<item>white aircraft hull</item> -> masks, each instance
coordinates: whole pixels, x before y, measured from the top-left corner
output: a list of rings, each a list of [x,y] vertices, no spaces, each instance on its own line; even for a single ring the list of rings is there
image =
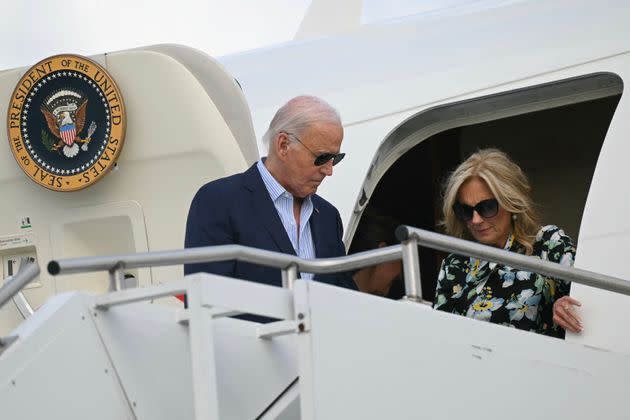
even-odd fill
[[[6,278],[8,260],[30,255],[42,266],[52,259],[182,248],[188,205],[199,185],[244,170],[264,153],[259,139],[276,109],[290,97],[305,93],[321,96],[339,109],[344,122],[346,158],[318,191],[340,209],[349,247],[365,208],[383,206],[402,223],[436,229],[441,177],[474,148],[495,145],[507,150],[529,173],[546,222],[564,227],[577,242],[577,267],[630,280],[626,249],[630,239],[630,200],[624,186],[630,142],[629,100],[622,87],[630,77],[630,4],[625,1],[552,0],[485,3],[476,7],[363,26],[355,31],[215,59],[185,47],[166,45],[92,56],[112,74],[124,94],[128,113],[127,143],[115,170],[90,189],[63,194],[38,187],[21,172],[10,152],[6,133],[0,129],[0,189],[3,205],[0,221],[0,257]],[[105,294],[109,284],[107,272],[54,277],[44,273],[23,295],[37,311],[26,322],[13,302],[0,309],[0,335],[18,334],[20,338],[0,356],[0,406],[15,418],[38,418],[51,413],[66,418],[172,418],[177,411],[184,418],[255,418],[262,415],[293,418],[298,408],[302,418],[401,418],[466,416],[484,418],[498,411],[516,419],[534,416],[586,418],[605,413],[606,418],[627,418],[622,391],[627,388],[630,337],[622,323],[630,314],[627,296],[573,284],[571,295],[581,301],[585,331],[561,341],[429,310],[425,307],[300,282],[294,293],[277,289],[278,299],[293,307],[307,295],[311,327],[303,333],[262,340],[253,325],[230,319],[204,321],[215,331],[196,343],[177,312],[182,307],[173,297],[105,311],[91,310],[96,298],[81,293],[51,297],[74,289]],[[181,267],[130,269],[139,286],[167,287],[180,279]],[[0,72],[0,97],[8,98],[26,68]],[[423,281],[431,283],[437,255],[423,250]],[[213,364],[198,355],[216,344]],[[9,103],[0,101],[0,114],[7,114]],[[217,296],[233,296],[228,285]],[[424,287],[426,299],[432,299],[432,288]],[[204,364],[201,371],[192,369],[192,362]],[[264,374],[251,376],[253,369],[265,369]],[[295,323],[292,314],[278,318]],[[299,374],[299,388],[290,385]]]

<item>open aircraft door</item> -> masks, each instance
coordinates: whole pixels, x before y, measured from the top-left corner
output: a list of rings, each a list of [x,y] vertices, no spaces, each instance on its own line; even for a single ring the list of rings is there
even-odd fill
[[[197,189],[206,182],[244,170],[259,157],[248,105],[238,83],[213,59],[204,53],[187,47],[172,45],[159,45],[104,54],[88,58],[70,55],[50,57],[30,68],[25,67],[0,72],[0,114],[7,116],[6,129],[0,130],[0,258],[3,264],[0,273],[2,279],[14,274],[22,257],[34,259],[43,267],[50,259],[174,249],[183,247],[186,217],[189,205]],[[39,277],[24,294],[29,304],[36,309],[52,294],[76,289],[103,292],[110,286],[107,273],[52,278],[43,269]],[[124,274],[130,284],[158,284],[181,276],[181,267],[130,270]],[[16,305],[6,305],[0,312],[0,334],[10,331],[23,319]],[[111,143],[116,122],[120,123],[116,158],[107,155],[108,137]],[[98,177],[98,182],[67,191],[60,187]],[[67,127],[76,128],[75,146],[60,137]],[[62,101],[83,96],[88,97],[86,114],[80,115],[82,100],[77,99],[74,104]],[[119,103],[111,102],[110,84],[115,87],[121,97]],[[63,85],[64,76],[73,77],[84,85]],[[82,166],[80,159],[89,153],[89,145],[96,149],[93,161],[88,157]],[[98,120],[98,105],[109,119],[106,123]],[[47,156],[62,163],[53,168]],[[72,120],[72,125],[63,125],[63,115]],[[100,156],[97,139],[100,132],[102,138]],[[104,84],[103,74],[107,74],[111,83]],[[72,159],[78,163],[70,175]],[[47,121],[46,113],[58,119]],[[37,105],[38,91],[44,92]],[[81,131],[80,118],[85,126]]]

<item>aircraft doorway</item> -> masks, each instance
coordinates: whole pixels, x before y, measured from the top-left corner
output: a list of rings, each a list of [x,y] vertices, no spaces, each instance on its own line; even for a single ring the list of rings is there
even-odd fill
[[[588,77],[499,95],[494,98],[486,98],[454,105],[453,108],[467,105],[471,123],[452,126],[426,137],[422,132],[431,130],[421,121],[431,112],[450,112],[448,106],[420,113],[403,124],[380,146],[391,151],[401,148],[407,149],[390,167],[383,171],[375,184],[365,209],[394,216],[400,223],[440,232],[441,206],[441,188],[450,171],[472,153],[481,148],[495,147],[507,152],[523,169],[531,181],[533,197],[538,206],[543,224],[554,224],[563,228],[576,244],[585,203],[599,154],[616,107],[621,97],[622,83],[618,76],[606,74]],[[420,254],[423,297],[427,300],[433,300],[437,275],[445,253],[422,248]],[[504,116],[498,101],[526,110],[527,102],[517,103],[524,95],[536,98],[536,102],[528,105],[537,109]],[[581,94],[560,101],[560,106],[553,106],[553,90],[569,83],[573,91]],[[602,86],[604,78],[609,89],[607,93],[588,88]],[[401,297],[404,289],[401,281],[393,286]],[[495,109],[495,119],[485,111],[487,105]],[[475,122],[474,109],[480,110],[479,122]],[[356,233],[366,228],[359,222]],[[551,106],[539,106],[541,102],[552,102]]]

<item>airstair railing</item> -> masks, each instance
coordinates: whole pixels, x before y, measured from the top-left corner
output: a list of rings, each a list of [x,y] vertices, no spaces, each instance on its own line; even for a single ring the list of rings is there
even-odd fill
[[[110,275],[110,290],[118,290],[124,275],[124,270],[135,268],[236,260],[269,266],[282,270],[283,286],[291,289],[300,272],[307,272],[319,274],[354,270],[390,261],[402,259],[407,300],[423,302],[419,264],[418,245],[447,252],[469,256],[503,264],[516,268],[623,294],[630,295],[630,281],[563,265],[473,242],[408,226],[399,226],[396,233],[402,244],[376,249],[342,257],[308,260],[291,255],[237,245],[227,245],[145,253],[53,260],[48,265],[48,272],[52,275],[100,271],[108,271]]]
[[[22,290],[15,295],[12,299],[17,309],[21,316],[25,319],[31,316],[34,312],[32,307],[22,292]]]
[[[22,270],[22,268],[13,276],[6,281],[0,290],[0,308],[2,308],[8,301],[12,299],[29,283],[39,275],[40,271],[38,264],[34,263],[28,263]]]
[[[217,246],[190,248],[178,250],[143,253],[55,260],[50,261],[47,268],[50,275],[57,275],[99,271],[108,271],[110,275],[110,290],[118,290],[124,275],[124,270],[135,268],[236,260],[274,267],[282,270],[283,286],[292,290],[294,281],[298,278],[299,272],[306,272],[319,274],[349,271],[377,264],[401,259],[402,255],[401,245],[396,245],[358,253],[349,256],[310,260],[291,255],[238,245],[223,245]]]
[[[507,265],[511,267],[577,283],[626,295],[630,295],[630,281],[585,270],[566,266],[536,258],[473,242],[429,231],[408,226],[399,226],[396,231],[397,238],[404,243],[411,242],[426,247],[442,251],[481,259]],[[419,276],[412,280],[420,282]]]

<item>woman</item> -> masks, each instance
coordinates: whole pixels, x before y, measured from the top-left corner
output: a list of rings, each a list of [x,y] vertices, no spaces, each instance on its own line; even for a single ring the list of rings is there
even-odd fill
[[[445,231],[452,236],[474,240],[480,243],[570,266],[573,262],[575,250],[570,238],[558,227],[551,225],[540,227],[531,197],[529,183],[523,171],[504,153],[496,149],[486,149],[473,154],[452,173],[445,186],[443,209]],[[444,260],[439,274],[434,307],[440,310],[556,337],[564,337],[564,328],[577,333],[582,330],[581,321],[574,311],[572,306],[581,304],[568,296],[570,284],[565,281],[473,258],[450,254]]]

